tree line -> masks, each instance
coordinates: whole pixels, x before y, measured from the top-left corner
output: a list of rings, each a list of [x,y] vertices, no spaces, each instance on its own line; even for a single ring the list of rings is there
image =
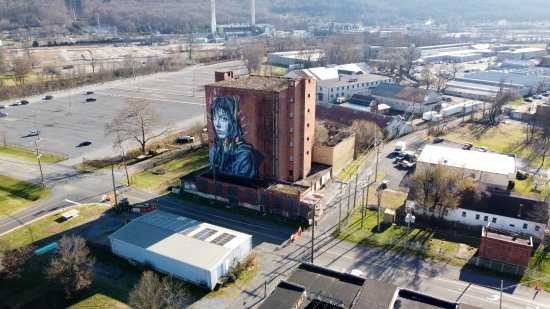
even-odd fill
[[[283,29],[291,27],[306,27],[311,24],[323,22],[362,23],[368,25],[380,25],[386,23],[400,23],[423,22],[430,20],[437,22],[467,23],[471,21],[512,20],[547,20],[546,12],[539,9],[546,6],[545,0],[527,0],[520,2],[504,0],[479,0],[447,1],[442,5],[438,0],[397,0],[389,2],[373,0],[305,0],[301,1],[287,0],[256,0],[257,22],[273,24]],[[97,13],[102,23],[115,26],[122,32],[141,32],[160,31],[164,33],[174,33],[209,29],[210,17],[210,4],[208,0],[199,6],[196,1],[184,0],[141,1],[137,0],[30,0],[24,1],[0,0],[0,29],[15,29],[21,27],[41,27],[66,25],[71,27],[72,23],[97,25]],[[216,0],[218,23],[244,23],[250,21],[249,0]],[[449,17],[449,12],[453,15],[461,18]]]

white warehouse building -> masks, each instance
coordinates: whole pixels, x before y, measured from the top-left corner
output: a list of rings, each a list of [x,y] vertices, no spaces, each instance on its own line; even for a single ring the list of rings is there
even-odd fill
[[[482,152],[430,145],[426,145],[421,153],[417,162],[417,167],[415,173],[421,173],[423,169],[428,166],[441,164],[448,168],[465,174],[485,184],[489,187],[505,190],[508,186],[510,181],[514,181],[516,176],[517,170],[516,159],[515,155],[509,155],[487,152]]]
[[[497,51],[497,61],[501,61],[506,59],[519,60],[527,60],[535,58],[539,58],[547,55],[546,49],[536,48],[521,48],[515,49],[511,48],[513,49],[502,51]]]
[[[117,255],[136,262],[149,265],[159,271],[203,287],[213,290],[219,279],[227,273],[230,268],[249,254],[252,248],[252,236],[232,230],[194,220],[164,211],[157,210],[132,221],[109,236],[112,252]]]

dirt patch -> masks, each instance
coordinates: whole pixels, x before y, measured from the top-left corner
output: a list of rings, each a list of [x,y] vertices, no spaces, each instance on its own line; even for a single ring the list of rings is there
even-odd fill
[[[43,231],[46,233],[55,234],[55,233],[59,233],[61,229],[59,228],[61,227],[55,226],[48,226],[50,227],[46,227]]]

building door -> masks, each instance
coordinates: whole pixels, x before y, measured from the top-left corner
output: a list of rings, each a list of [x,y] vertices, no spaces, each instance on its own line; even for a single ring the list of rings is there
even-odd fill
[[[234,187],[229,187],[229,202],[234,204],[238,204],[239,202],[238,193],[238,188]]]

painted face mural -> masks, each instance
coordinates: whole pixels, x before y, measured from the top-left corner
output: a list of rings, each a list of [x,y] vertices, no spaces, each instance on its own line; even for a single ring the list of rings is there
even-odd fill
[[[239,110],[239,99],[235,97],[219,96],[213,99],[211,103],[211,111],[210,118],[214,135],[214,144],[210,150],[210,163],[212,172],[220,174],[250,178],[258,178],[258,169],[263,161],[263,157],[261,153],[255,150],[253,146],[245,142],[244,136],[247,134],[244,128],[244,124],[240,123],[244,120],[244,116]]]

